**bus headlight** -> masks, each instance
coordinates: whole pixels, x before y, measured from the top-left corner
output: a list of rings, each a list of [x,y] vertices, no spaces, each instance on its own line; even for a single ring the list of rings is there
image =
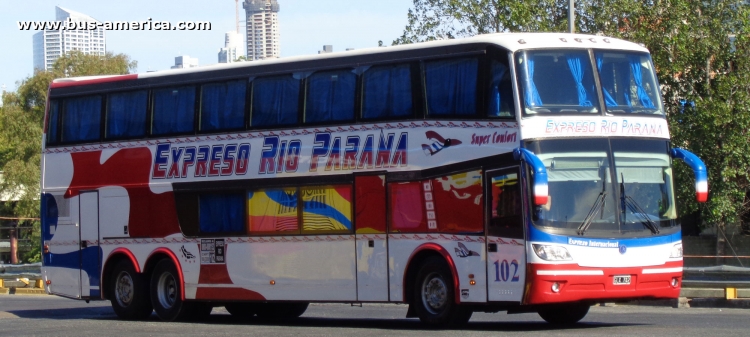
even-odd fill
[[[540,258],[544,260],[553,261],[558,261],[573,260],[566,248],[561,246],[551,245],[531,244],[536,255]]]
[[[683,250],[682,243],[678,243],[673,246],[671,250],[670,258],[682,258],[683,256]]]

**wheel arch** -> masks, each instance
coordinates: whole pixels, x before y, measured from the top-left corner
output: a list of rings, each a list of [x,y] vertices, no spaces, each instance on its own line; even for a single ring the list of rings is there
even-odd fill
[[[433,256],[441,258],[446,262],[452,274],[454,291],[454,300],[456,304],[460,303],[460,295],[458,273],[454,262],[448,251],[440,245],[435,243],[425,243],[416,248],[412,253],[408,260],[405,270],[403,282],[403,296],[405,302],[410,302],[413,295],[413,287],[419,268],[426,259]]]
[[[111,280],[112,271],[122,260],[129,261],[137,273],[141,273],[140,265],[132,252],[126,248],[121,247],[115,249],[109,254],[103,267],[102,272],[100,288],[102,291],[100,292],[102,299],[110,299],[110,290],[108,286]]]
[[[185,301],[185,285],[183,273],[179,260],[175,254],[170,250],[166,248],[162,247],[154,250],[150,253],[147,259],[145,266],[143,270],[147,275],[151,274],[156,266],[161,260],[166,259],[171,260],[177,270],[180,284],[181,285],[180,292],[181,300]]]

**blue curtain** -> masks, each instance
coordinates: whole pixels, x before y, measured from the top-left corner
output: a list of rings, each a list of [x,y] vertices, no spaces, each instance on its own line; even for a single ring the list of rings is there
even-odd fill
[[[641,60],[640,56],[634,55],[629,56],[632,73],[637,89],[637,95],[640,102],[643,107],[650,108],[654,108],[654,104],[646,92],[644,88],[642,83]]]
[[[513,97],[512,85],[507,66],[503,63],[493,60],[492,59],[490,67],[491,75],[491,81],[488,93],[488,100],[487,117],[507,117],[514,116],[515,112],[514,108],[515,108]]]
[[[410,65],[406,64],[400,65],[393,65],[373,67],[367,70],[364,75],[364,84],[363,118],[372,119],[394,117],[404,117],[411,116],[413,108],[411,85],[411,76]]]
[[[47,132],[47,139],[48,143],[55,143],[59,142],[59,135],[58,131],[59,121],[59,101],[55,100],[50,101],[49,115],[48,118],[49,118]]]
[[[200,228],[200,232],[205,233],[244,232],[245,215],[244,198],[243,194],[205,194],[199,196]]]
[[[591,102],[588,99],[586,90],[583,84],[583,71],[581,63],[581,58],[578,56],[569,54],[567,57],[567,61],[572,75],[576,83],[576,87],[578,96],[578,100],[579,106],[583,106],[585,107],[592,106]]]
[[[533,58],[529,55],[526,57],[527,61],[527,68],[528,72],[527,83],[527,91],[524,92],[525,104],[530,107],[537,106],[542,106],[543,104],[540,96],[534,81],[534,62]]]
[[[616,106],[618,105],[616,101],[610,94],[608,91],[607,85],[605,83],[603,73],[602,75],[603,56],[597,53],[596,58],[597,66],[602,84],[602,91],[604,95],[605,101],[606,106]]]
[[[141,137],[145,135],[147,112],[147,102],[148,94],[146,90],[113,94],[108,95],[107,101],[106,138]]]
[[[62,142],[90,141],[97,140],[100,138],[100,129],[102,100],[101,96],[87,96],[78,98],[66,99],[64,102],[65,108],[63,112],[62,125]]]
[[[153,91],[154,98],[153,109],[153,120],[152,133],[158,135],[180,133],[189,133],[194,130],[195,94],[195,86],[186,86],[173,88],[157,89]]]
[[[251,125],[255,127],[266,127],[284,125],[296,124],[298,119],[299,99],[300,81],[290,76],[256,79],[253,83],[253,91],[252,118]]]
[[[240,80],[231,82],[207,84],[201,87],[201,108],[200,131],[212,131],[238,129],[244,126],[246,92],[246,80]]]
[[[356,88],[357,77],[351,70],[341,70],[343,71],[324,72],[316,73],[308,77],[308,81],[309,87],[306,101],[307,105],[305,111],[305,122],[314,123],[328,121],[350,121],[354,119]]]
[[[478,64],[478,59],[474,58],[468,58],[464,59],[455,59],[425,63],[425,69],[426,97],[429,115],[471,115],[476,114],[476,95]]]

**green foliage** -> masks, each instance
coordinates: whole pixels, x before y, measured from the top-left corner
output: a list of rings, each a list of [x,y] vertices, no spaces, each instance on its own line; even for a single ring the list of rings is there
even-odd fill
[[[41,148],[43,122],[49,85],[54,78],[81,76],[126,74],[138,65],[126,55],[108,53],[104,56],[86,55],[77,50],[60,58],[55,62],[51,71],[38,71],[32,76],[21,81],[17,92],[4,93],[3,105],[0,109],[0,171],[3,179],[0,183],[0,192],[14,196],[17,201],[3,205],[0,212],[3,216],[35,218],[39,218],[40,172]],[[33,231],[25,230],[20,232],[31,237],[34,249],[22,258],[27,261],[38,261],[40,256],[38,244],[40,233],[38,221],[19,222],[19,226],[33,226]]]
[[[692,171],[685,164],[675,163],[679,209],[684,214],[700,211],[706,224],[723,224],[736,222],[743,216],[750,218],[750,110],[750,12],[745,1],[731,0],[663,0],[641,1],[619,0],[576,0],[576,32],[617,37],[643,44],[651,51],[661,86],[671,130],[673,145],[688,149],[702,158],[708,167],[710,195],[708,203],[700,205],[694,201],[694,179]],[[502,0],[414,0],[414,7],[408,11],[408,23],[402,36],[392,43],[397,44],[470,36],[478,34],[501,32],[520,32],[567,31],[567,0],[508,1]],[[681,109],[680,100],[695,102],[696,108]],[[737,36],[734,43],[730,42],[729,35]]]

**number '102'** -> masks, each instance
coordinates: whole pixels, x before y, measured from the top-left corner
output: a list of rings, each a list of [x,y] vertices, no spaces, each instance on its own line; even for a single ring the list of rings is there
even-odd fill
[[[514,259],[509,263],[507,260],[497,261],[494,262],[495,270],[495,282],[508,282],[510,278],[510,282],[518,282],[519,278],[518,273],[519,265],[518,261]],[[510,271],[512,265],[513,269],[512,278]]]

